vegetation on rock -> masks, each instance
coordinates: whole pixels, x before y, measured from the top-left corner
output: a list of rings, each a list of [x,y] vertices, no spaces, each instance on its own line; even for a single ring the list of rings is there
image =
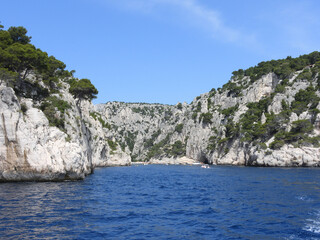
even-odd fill
[[[175,106],[169,106],[157,104],[135,104],[119,103],[109,106],[111,116],[117,115],[119,106],[125,105],[132,110],[128,113],[134,114],[133,123],[142,127],[130,127],[112,122],[96,110],[90,110],[90,116],[99,122],[110,134],[105,138],[113,154],[119,145],[123,151],[129,151],[134,159],[143,159],[147,161],[152,158],[177,157],[185,155],[190,144],[189,134],[196,134],[198,129],[202,136],[193,141],[203,142],[204,147],[200,146],[198,156],[212,157],[216,152],[219,157],[229,153],[235,143],[247,150],[251,148],[266,154],[289,144],[295,147],[309,146],[318,147],[320,138],[317,134],[319,130],[318,118],[320,97],[320,81],[319,77],[320,63],[320,52],[315,52],[295,58],[289,57],[285,59],[262,62],[256,66],[243,70],[234,71],[231,80],[221,88],[213,89],[208,93],[199,96],[189,105],[179,103]],[[6,31],[0,25],[0,81],[13,88],[19,97],[33,98],[35,106],[39,107],[47,117],[51,126],[55,126],[66,132],[66,116],[70,113],[71,103],[58,94],[62,89],[69,92],[79,103],[83,100],[91,100],[97,97],[98,91],[89,79],[77,79],[73,77],[73,71],[68,71],[65,64],[32,45],[26,29],[22,27],[11,27]],[[262,82],[254,83],[268,73],[272,73],[272,82],[268,88],[268,92],[246,99],[246,94]],[[27,113],[26,105],[21,104],[21,113]],[[263,80],[270,81],[269,77]],[[148,123],[148,127],[143,126]]]

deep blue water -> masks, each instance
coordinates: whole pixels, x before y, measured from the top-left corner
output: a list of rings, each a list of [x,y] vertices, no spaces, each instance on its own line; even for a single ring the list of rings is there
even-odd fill
[[[120,167],[97,169],[94,174],[79,182],[41,183],[10,183],[0,184],[0,239],[198,239],[320,239],[320,169],[308,168],[269,168],[227,167],[219,166],[206,169],[195,166],[168,166],[151,165],[145,166]]]

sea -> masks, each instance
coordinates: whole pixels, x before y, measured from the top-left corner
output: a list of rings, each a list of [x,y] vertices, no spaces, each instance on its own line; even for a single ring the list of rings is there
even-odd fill
[[[271,168],[220,166],[205,168],[198,166],[139,165],[139,166],[104,168],[96,169],[94,173],[82,181],[56,182],[46,182],[4,183],[0,184],[0,239],[193,239],[320,239],[320,168]]]

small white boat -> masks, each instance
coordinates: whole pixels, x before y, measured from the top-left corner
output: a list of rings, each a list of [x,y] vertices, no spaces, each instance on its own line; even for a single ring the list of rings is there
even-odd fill
[[[210,168],[210,166],[206,164],[204,165],[202,165],[201,168]]]

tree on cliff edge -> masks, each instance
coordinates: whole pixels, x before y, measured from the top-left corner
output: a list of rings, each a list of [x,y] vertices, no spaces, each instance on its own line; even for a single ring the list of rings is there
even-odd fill
[[[70,87],[69,92],[78,100],[77,104],[78,103],[82,100],[88,100],[90,101],[95,98],[98,93],[98,91],[94,86],[89,79],[83,79],[76,81],[78,80],[73,79],[70,83]]]
[[[27,32],[26,28],[25,28],[21,26],[17,27],[10,27],[8,30],[8,31],[10,34],[13,41],[13,42],[17,43],[26,44],[30,43],[31,37],[27,36]]]

